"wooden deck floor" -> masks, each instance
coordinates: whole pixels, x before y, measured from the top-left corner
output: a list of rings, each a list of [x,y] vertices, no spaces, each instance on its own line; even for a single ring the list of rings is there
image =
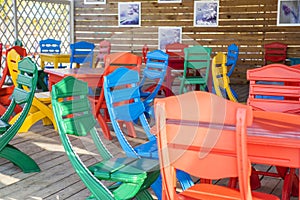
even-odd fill
[[[32,157],[41,168],[41,172],[37,173],[31,173],[25,174],[17,167],[1,158],[0,159],[0,200],[38,200],[42,199],[49,200],[56,200],[69,199],[71,200],[84,199],[90,195],[90,193],[86,188],[72,168],[60,142],[60,140],[57,132],[53,130],[53,126],[42,126],[42,124],[37,124],[32,127],[30,131],[26,133],[19,134],[13,139],[11,143]],[[95,163],[99,159],[95,153],[95,148],[92,147],[90,138],[86,137],[80,140],[74,138],[71,142],[75,142],[78,147],[78,151],[82,157],[87,166]],[[262,180],[262,187],[258,190],[280,196],[283,181],[277,178],[264,177]],[[104,140],[110,151],[116,156],[120,156],[122,152],[115,137],[114,136],[112,141]],[[130,138],[131,142],[139,143],[144,141],[141,139],[134,139]],[[266,166],[257,166],[260,168],[264,168]],[[295,200],[299,198],[291,198]]]
[[[0,200],[39,200],[43,199],[48,200],[60,200],[64,199],[75,200],[84,199],[91,194],[86,188],[74,171],[66,155],[62,146],[57,132],[50,126],[44,126],[40,123],[36,123],[27,133],[18,134],[10,143],[32,157],[41,168],[41,172],[37,173],[31,173],[25,174],[18,168],[4,159],[0,158]],[[77,149],[86,165],[92,165],[100,159],[97,155],[95,149],[91,144],[90,138],[85,137],[80,140],[75,138],[71,140],[76,143]],[[262,187],[258,190],[276,195],[280,197],[283,180],[276,178],[264,177],[262,180]],[[110,141],[104,140],[105,144],[114,155],[119,156],[123,154],[115,137]],[[142,139],[137,139],[129,138],[130,141],[137,144],[145,141]],[[237,88],[239,93],[243,93],[247,92],[247,87],[242,88]],[[264,168],[267,166],[258,165],[257,168]],[[291,200],[299,199],[295,197]],[[245,99],[240,100],[245,102]]]

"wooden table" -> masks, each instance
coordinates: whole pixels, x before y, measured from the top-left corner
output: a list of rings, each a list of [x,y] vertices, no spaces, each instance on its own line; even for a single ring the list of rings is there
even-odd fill
[[[54,68],[58,68],[58,64],[61,63],[70,63],[70,54],[45,54],[41,53],[40,55],[39,53],[41,61],[40,62],[40,66],[43,70],[45,66],[45,62],[53,62],[54,64]]]
[[[49,85],[49,90],[51,90],[52,85],[58,82],[67,76],[73,76],[83,81],[87,82],[89,87],[97,87],[101,77],[104,71],[104,68],[71,68],[73,69],[67,68],[63,68],[65,69],[47,69],[43,70],[47,73],[48,73],[49,79],[48,81]]]

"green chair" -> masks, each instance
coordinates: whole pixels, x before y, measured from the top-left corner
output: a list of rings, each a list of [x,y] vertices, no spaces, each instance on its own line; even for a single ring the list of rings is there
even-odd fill
[[[183,76],[179,79],[181,79],[181,82],[179,92],[180,94],[190,91],[188,90],[193,90],[198,89],[202,91],[206,91],[207,89],[207,85],[210,67],[210,58],[211,48],[206,48],[202,46],[198,45],[197,46],[189,47],[184,49],[184,69]]]
[[[36,88],[38,76],[38,71],[36,65],[28,56],[18,63],[18,68],[20,72],[17,79],[17,84],[12,94],[10,104],[4,114],[0,118],[0,157],[4,158],[10,161],[16,165],[21,168],[22,171],[26,173],[34,172],[38,172],[41,170],[36,163],[27,155],[16,148],[8,144],[13,138],[19,130],[24,122],[27,115],[30,110]],[[9,123],[9,120],[14,113],[14,109],[18,104],[23,110],[19,112],[19,116],[17,120],[12,124]],[[26,85],[26,90],[22,88]]]
[[[81,179],[92,194],[89,199],[109,200],[114,199],[122,200],[135,198],[139,200],[153,199],[147,189],[157,178],[160,173],[158,161],[151,159],[122,157],[114,158],[102,142],[95,126],[97,122],[93,115],[88,97],[88,87],[86,83],[70,76],[52,86],[52,102],[53,110],[59,133],[62,143],[73,167]],[[74,150],[72,143],[69,139],[68,135],[81,136],[85,136],[90,133],[94,143],[103,159],[103,160],[89,167],[85,166],[78,155]],[[106,182],[112,182],[111,186],[107,187],[102,183],[103,179]]]

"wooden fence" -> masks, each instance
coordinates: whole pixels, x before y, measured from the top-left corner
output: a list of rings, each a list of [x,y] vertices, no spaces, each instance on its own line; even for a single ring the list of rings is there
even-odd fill
[[[182,3],[160,3],[156,0],[106,0],[106,4],[84,4],[84,0],[75,0],[75,41],[84,40],[98,44],[101,40],[106,39],[112,41],[112,51],[129,51],[140,54],[144,44],[148,44],[150,50],[158,48],[158,27],[171,26],[178,27],[182,27],[182,43],[194,45],[198,44],[212,48],[214,53],[219,51],[226,52],[228,44],[235,43],[240,46],[240,51],[238,64],[247,68],[259,66],[263,65],[263,45],[275,41],[279,41],[288,45],[288,57],[300,57],[300,27],[294,26],[277,26],[277,8],[278,0],[219,0],[219,19],[217,27],[193,27],[194,1],[190,0],[182,0]],[[118,27],[118,2],[141,2],[141,27],[136,28],[130,27]]]

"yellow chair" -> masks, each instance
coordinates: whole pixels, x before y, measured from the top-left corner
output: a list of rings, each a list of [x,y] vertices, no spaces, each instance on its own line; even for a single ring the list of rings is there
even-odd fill
[[[232,90],[229,85],[230,81],[229,77],[227,75],[226,56],[226,55],[221,52],[218,52],[216,56],[214,56],[212,63],[212,68],[213,88],[214,93],[221,97],[228,99],[232,101],[237,102],[238,101],[234,94],[233,94]]]
[[[53,124],[53,125],[56,131],[56,125],[52,109],[51,102],[50,93],[48,92],[42,92],[38,93],[35,93],[35,97],[33,99],[32,105],[28,114],[24,122],[19,131],[20,132],[27,132],[31,127],[34,124],[40,120],[42,120],[44,125],[49,125]],[[12,50],[8,53],[7,58],[7,62],[10,74],[11,74],[12,80],[14,85],[17,86],[17,77],[19,72],[18,67],[18,63],[21,59],[20,55],[14,50]],[[12,124],[16,121],[19,116],[19,114],[17,114],[10,120],[10,124]]]

